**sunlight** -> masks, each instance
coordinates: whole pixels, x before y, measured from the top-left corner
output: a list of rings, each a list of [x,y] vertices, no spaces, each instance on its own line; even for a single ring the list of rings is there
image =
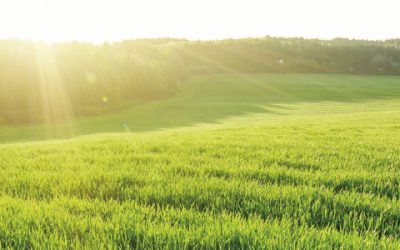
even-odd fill
[[[383,39],[392,38],[400,20],[397,12],[400,6],[397,0],[355,0],[351,1],[341,0],[334,1],[298,0],[265,1],[257,0],[201,0],[172,0],[168,1],[158,0],[149,1],[145,0],[87,0],[83,1],[75,0],[42,0],[38,1],[16,0],[1,0],[0,5],[0,38],[19,38],[55,42],[76,40],[97,43],[147,37],[174,37],[192,39],[216,39],[227,38],[275,36],[299,36],[311,38],[317,37],[327,39],[338,37],[344,37],[366,39]]]
[[[74,115],[73,113],[68,95],[64,88],[64,83],[59,71],[57,61],[54,56],[52,48],[53,47],[42,44],[35,44],[35,54],[39,84],[39,90],[41,102],[41,107],[42,117],[46,125],[46,132],[48,136],[74,136],[74,129],[72,124]],[[63,121],[62,125],[58,123]]]
[[[270,249],[400,249],[400,29],[399,0],[56,0],[0,0],[0,249]]]

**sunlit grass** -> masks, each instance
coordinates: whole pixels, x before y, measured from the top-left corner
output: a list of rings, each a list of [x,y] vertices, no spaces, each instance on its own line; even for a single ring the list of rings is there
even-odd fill
[[[193,246],[232,248],[274,246],[285,249],[291,246],[329,248],[335,247],[386,248],[399,248],[400,222],[399,184],[400,144],[398,120],[400,116],[398,111],[387,112],[371,112],[357,115],[315,116],[312,120],[306,117],[266,124],[257,123],[236,127],[205,128],[194,131],[173,131],[151,134],[96,136],[77,140],[8,145],[1,146],[0,156],[1,220],[1,242],[6,246],[83,246],[97,248],[107,246],[135,248]]]
[[[14,142],[0,144],[0,246],[7,248],[136,248],[271,249],[311,248],[324,249],[398,249],[400,245],[400,101],[399,77],[330,75],[274,74],[261,75],[249,74],[244,77],[225,74],[201,76],[191,79],[175,97],[139,106],[122,112],[76,121],[77,137],[66,139],[66,134],[47,138],[45,125],[0,128],[2,141]],[[45,138],[58,140],[36,141]]]

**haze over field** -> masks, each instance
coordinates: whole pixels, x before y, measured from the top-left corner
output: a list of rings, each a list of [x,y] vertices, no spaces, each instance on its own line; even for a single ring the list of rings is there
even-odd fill
[[[99,1],[1,0],[0,5],[0,249],[400,249],[400,61],[399,4],[395,1],[345,1],[289,0],[275,1],[239,0],[203,1],[179,0],[161,1],[127,0]]]

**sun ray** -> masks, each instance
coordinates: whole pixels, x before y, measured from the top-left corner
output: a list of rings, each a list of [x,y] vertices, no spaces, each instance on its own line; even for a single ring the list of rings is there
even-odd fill
[[[73,110],[67,93],[65,88],[65,84],[59,70],[57,61],[52,48],[50,45],[40,44],[35,44],[35,55],[37,70],[39,85],[39,91],[41,103],[41,108],[40,112],[46,128],[45,134],[49,137],[69,137],[74,135],[73,116],[74,118]]]

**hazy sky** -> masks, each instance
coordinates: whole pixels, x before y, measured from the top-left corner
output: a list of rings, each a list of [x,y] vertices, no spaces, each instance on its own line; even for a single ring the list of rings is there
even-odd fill
[[[400,37],[400,0],[217,0],[0,0],[0,38],[24,38],[49,41],[78,40],[97,42],[143,37],[173,37],[195,39],[209,39],[230,38],[271,35],[272,36],[296,36],[326,38],[342,37],[376,39],[382,39]]]

